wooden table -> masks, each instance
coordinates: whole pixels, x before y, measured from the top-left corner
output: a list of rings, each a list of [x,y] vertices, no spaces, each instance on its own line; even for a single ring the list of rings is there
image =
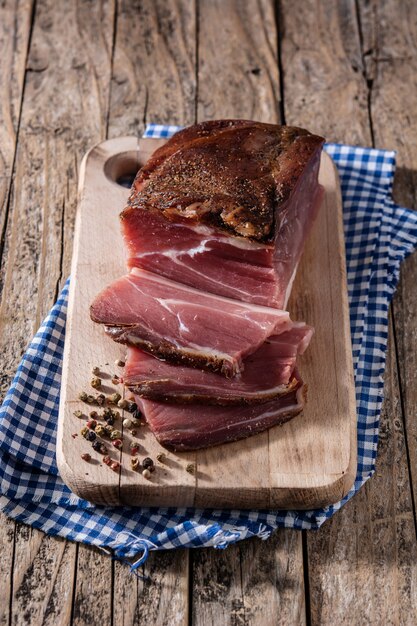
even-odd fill
[[[0,4],[0,286],[1,292],[0,325],[1,393],[6,391],[25,347],[60,290],[69,272],[80,159],[89,146],[107,137],[141,133],[147,122],[186,124],[207,118],[242,117],[301,125],[326,136],[328,140],[398,149],[398,165],[394,197],[409,208],[417,203],[417,26],[414,0],[321,0],[246,0],[118,0],[3,0]],[[417,296],[417,258],[416,254],[403,265],[401,283],[391,309],[390,333],[377,472],[360,493],[318,532],[303,533],[281,529],[269,541],[249,540],[220,551],[210,549],[152,554],[143,569],[149,580],[137,580],[125,566],[90,548],[53,538],[1,516],[0,535],[0,624],[47,624],[252,625],[415,624],[417,617],[417,554],[415,501],[417,497]]]

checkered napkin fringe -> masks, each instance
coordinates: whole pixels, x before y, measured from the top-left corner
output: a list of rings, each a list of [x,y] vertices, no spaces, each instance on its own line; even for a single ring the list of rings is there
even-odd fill
[[[140,508],[95,506],[72,493],[59,477],[55,456],[56,433],[68,290],[68,281],[58,300],[31,343],[20,364],[16,376],[0,410],[0,507],[8,516],[54,535],[111,549],[122,558],[142,553],[141,564],[151,549],[210,546],[222,548],[233,542],[256,535],[266,539],[275,528],[316,529],[354,495],[374,471],[377,446],[379,419],[382,400],[387,331],[388,306],[398,280],[400,263],[417,246],[417,214],[394,204],[391,195],[395,166],[395,153],[387,151],[329,144],[325,148],[338,166],[342,187],[351,323],[358,417],[358,469],[355,484],[347,496],[335,505],[311,511],[274,511],[204,510],[189,508]],[[179,128],[150,125],[144,135],[150,137],[169,137]]]

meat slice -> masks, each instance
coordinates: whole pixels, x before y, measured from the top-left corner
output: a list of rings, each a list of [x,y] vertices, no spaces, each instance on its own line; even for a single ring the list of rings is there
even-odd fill
[[[304,324],[294,324],[293,328],[277,336],[272,336],[254,353],[246,358],[244,363],[245,367],[241,376],[230,379],[224,378],[214,373],[182,366],[175,366],[163,361],[158,360],[136,348],[128,347],[126,364],[123,376],[123,383],[134,393],[144,398],[165,402],[184,404],[197,403],[226,406],[252,404],[259,404],[289,393],[299,382],[293,374],[298,354],[302,354],[307,347],[313,334],[312,328]]]
[[[202,290],[256,304],[283,308],[288,298],[291,283],[308,233],[316,215],[323,194],[317,179],[323,139],[299,128],[266,124],[242,120],[220,120],[194,125],[176,134],[153,155],[137,175],[127,207],[121,215],[122,230],[127,247],[129,267],[140,267]]]
[[[257,350],[269,336],[279,334],[290,329],[292,325],[288,312],[241,302],[207,293],[179,284],[152,273],[134,268],[131,273],[119,279],[103,290],[96,298],[89,309],[93,321],[104,324],[107,332],[116,341],[136,346],[149,353],[174,363],[199,367],[228,376],[234,376],[243,370],[243,359]]]
[[[306,390],[301,379],[297,376],[297,384],[289,393],[262,404],[242,406],[208,406],[203,404],[185,405],[176,405],[157,402],[136,396],[136,401],[142,411],[151,430],[161,445],[176,451],[194,450],[233,441],[253,435],[276,425],[282,424],[301,412],[304,406]]]

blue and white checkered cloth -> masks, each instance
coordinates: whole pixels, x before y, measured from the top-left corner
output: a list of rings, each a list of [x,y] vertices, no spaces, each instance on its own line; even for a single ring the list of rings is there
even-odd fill
[[[72,493],[59,477],[55,457],[56,433],[68,290],[68,283],[24,355],[12,385],[0,410],[0,508],[10,517],[55,535],[111,549],[121,558],[142,554],[141,563],[151,549],[210,546],[221,547],[254,535],[267,538],[276,527],[314,529],[319,527],[348,501],[374,472],[383,389],[383,377],[388,330],[388,307],[399,277],[400,262],[417,246],[417,214],[394,204],[391,195],[395,166],[395,152],[328,144],[325,148],[334,160],[339,170],[342,188],[352,337],[358,414],[358,470],[354,487],[342,501],[323,509],[307,511],[260,511],[134,508],[126,507],[108,508],[91,504]],[[171,136],[178,128],[150,125],[144,136],[152,137]]]

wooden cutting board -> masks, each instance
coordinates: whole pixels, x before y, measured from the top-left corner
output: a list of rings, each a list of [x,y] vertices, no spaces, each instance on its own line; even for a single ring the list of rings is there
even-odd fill
[[[125,273],[124,252],[118,218],[130,191],[116,182],[133,174],[164,140],[125,138],[104,141],[86,154],[81,167],[78,211],[76,225],[63,368],[57,447],[57,461],[62,478],[76,494],[95,503],[111,505],[186,506],[229,508],[310,508],[334,503],[347,493],[353,483],[356,472],[356,411],[347,294],[341,199],[337,172],[329,156],[323,152],[319,179],[326,191],[323,204],[304,251],[289,303],[289,310],[294,320],[302,320],[315,327],[316,332],[309,348],[300,360],[300,371],[308,386],[308,402],[303,412],[290,422],[244,440],[196,452],[180,453],[166,452],[146,427],[138,427],[136,437],[140,444],[139,459],[165,452],[166,462],[158,463],[150,481],[131,469],[129,444],[133,437],[125,428],[122,451],[108,445],[112,458],[121,462],[120,471],[114,471],[102,463],[102,458],[79,433],[86,420],[73,415],[77,409],[85,413],[93,409],[78,400],[79,391],[94,392],[90,385],[92,366],[98,366],[108,376],[103,381],[104,392],[115,391],[110,379],[118,369],[113,363],[124,356],[124,348],[106,337],[102,327],[90,321],[89,306],[95,295],[107,284]],[[91,461],[82,461],[81,454],[91,453]],[[185,471],[188,464],[195,465],[195,473]]]

